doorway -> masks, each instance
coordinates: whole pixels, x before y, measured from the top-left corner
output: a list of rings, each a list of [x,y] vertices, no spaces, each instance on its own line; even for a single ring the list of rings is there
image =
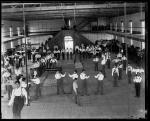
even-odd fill
[[[64,37],[65,49],[69,48],[67,49],[72,49],[73,51],[73,38],[70,36],[66,36]]]

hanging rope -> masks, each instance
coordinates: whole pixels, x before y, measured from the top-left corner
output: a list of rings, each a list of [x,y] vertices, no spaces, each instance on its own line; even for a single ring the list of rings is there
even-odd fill
[[[75,2],[74,14],[74,25],[76,25],[76,12],[75,14],[76,10],[76,4]]]

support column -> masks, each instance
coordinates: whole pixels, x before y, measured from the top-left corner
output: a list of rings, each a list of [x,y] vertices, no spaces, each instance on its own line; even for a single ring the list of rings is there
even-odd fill
[[[13,37],[13,30],[12,26],[9,28],[10,32],[10,37]]]

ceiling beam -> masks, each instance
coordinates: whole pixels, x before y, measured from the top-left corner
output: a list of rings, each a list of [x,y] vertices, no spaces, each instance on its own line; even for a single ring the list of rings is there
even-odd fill
[[[121,3],[117,4],[101,4],[85,5],[78,5],[74,6],[74,5],[61,6],[57,6],[43,7],[28,7],[24,8],[25,13],[26,12],[31,11],[40,11],[44,10],[42,11],[50,10],[48,11],[59,10],[63,10],[78,9],[85,9],[100,8],[113,8],[124,7],[124,4],[120,4]],[[3,8],[2,11],[2,13],[9,12],[22,12],[23,10],[23,8]],[[131,3],[126,5],[128,6],[126,7],[137,7],[139,6],[140,8],[140,4],[138,3]]]
[[[117,12],[118,14],[118,9],[94,9],[88,10],[90,9],[86,9],[84,10],[77,10],[75,13],[75,15],[79,14],[83,14],[86,13],[84,14],[91,13],[97,13],[95,12],[102,13],[102,11],[104,15],[106,11],[106,13],[109,12],[112,14],[114,14],[114,12]],[[62,12],[64,11],[44,11],[36,12],[38,11],[32,12],[25,12],[25,15],[40,15],[47,14],[51,15],[56,14],[61,14],[61,15],[65,13],[66,15],[66,13],[70,13],[74,15],[74,11],[73,10],[70,10],[66,11]],[[5,15],[7,16],[16,15],[23,15],[23,13],[21,12],[19,13],[3,13],[2,16],[6,16]],[[127,11],[134,10],[139,10],[136,8],[129,8],[131,9],[127,9]],[[125,10],[123,9],[123,7],[121,10],[120,8],[120,12]]]

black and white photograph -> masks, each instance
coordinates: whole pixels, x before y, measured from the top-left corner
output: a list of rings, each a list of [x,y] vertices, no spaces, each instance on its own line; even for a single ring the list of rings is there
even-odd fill
[[[14,1],[4,2],[6,1],[1,2],[1,119],[147,119],[147,107],[146,101],[148,85],[147,72],[148,64],[147,60],[148,34],[148,19],[148,2],[142,1],[104,1],[99,0],[95,1],[32,1],[28,2],[22,1],[18,2]]]

